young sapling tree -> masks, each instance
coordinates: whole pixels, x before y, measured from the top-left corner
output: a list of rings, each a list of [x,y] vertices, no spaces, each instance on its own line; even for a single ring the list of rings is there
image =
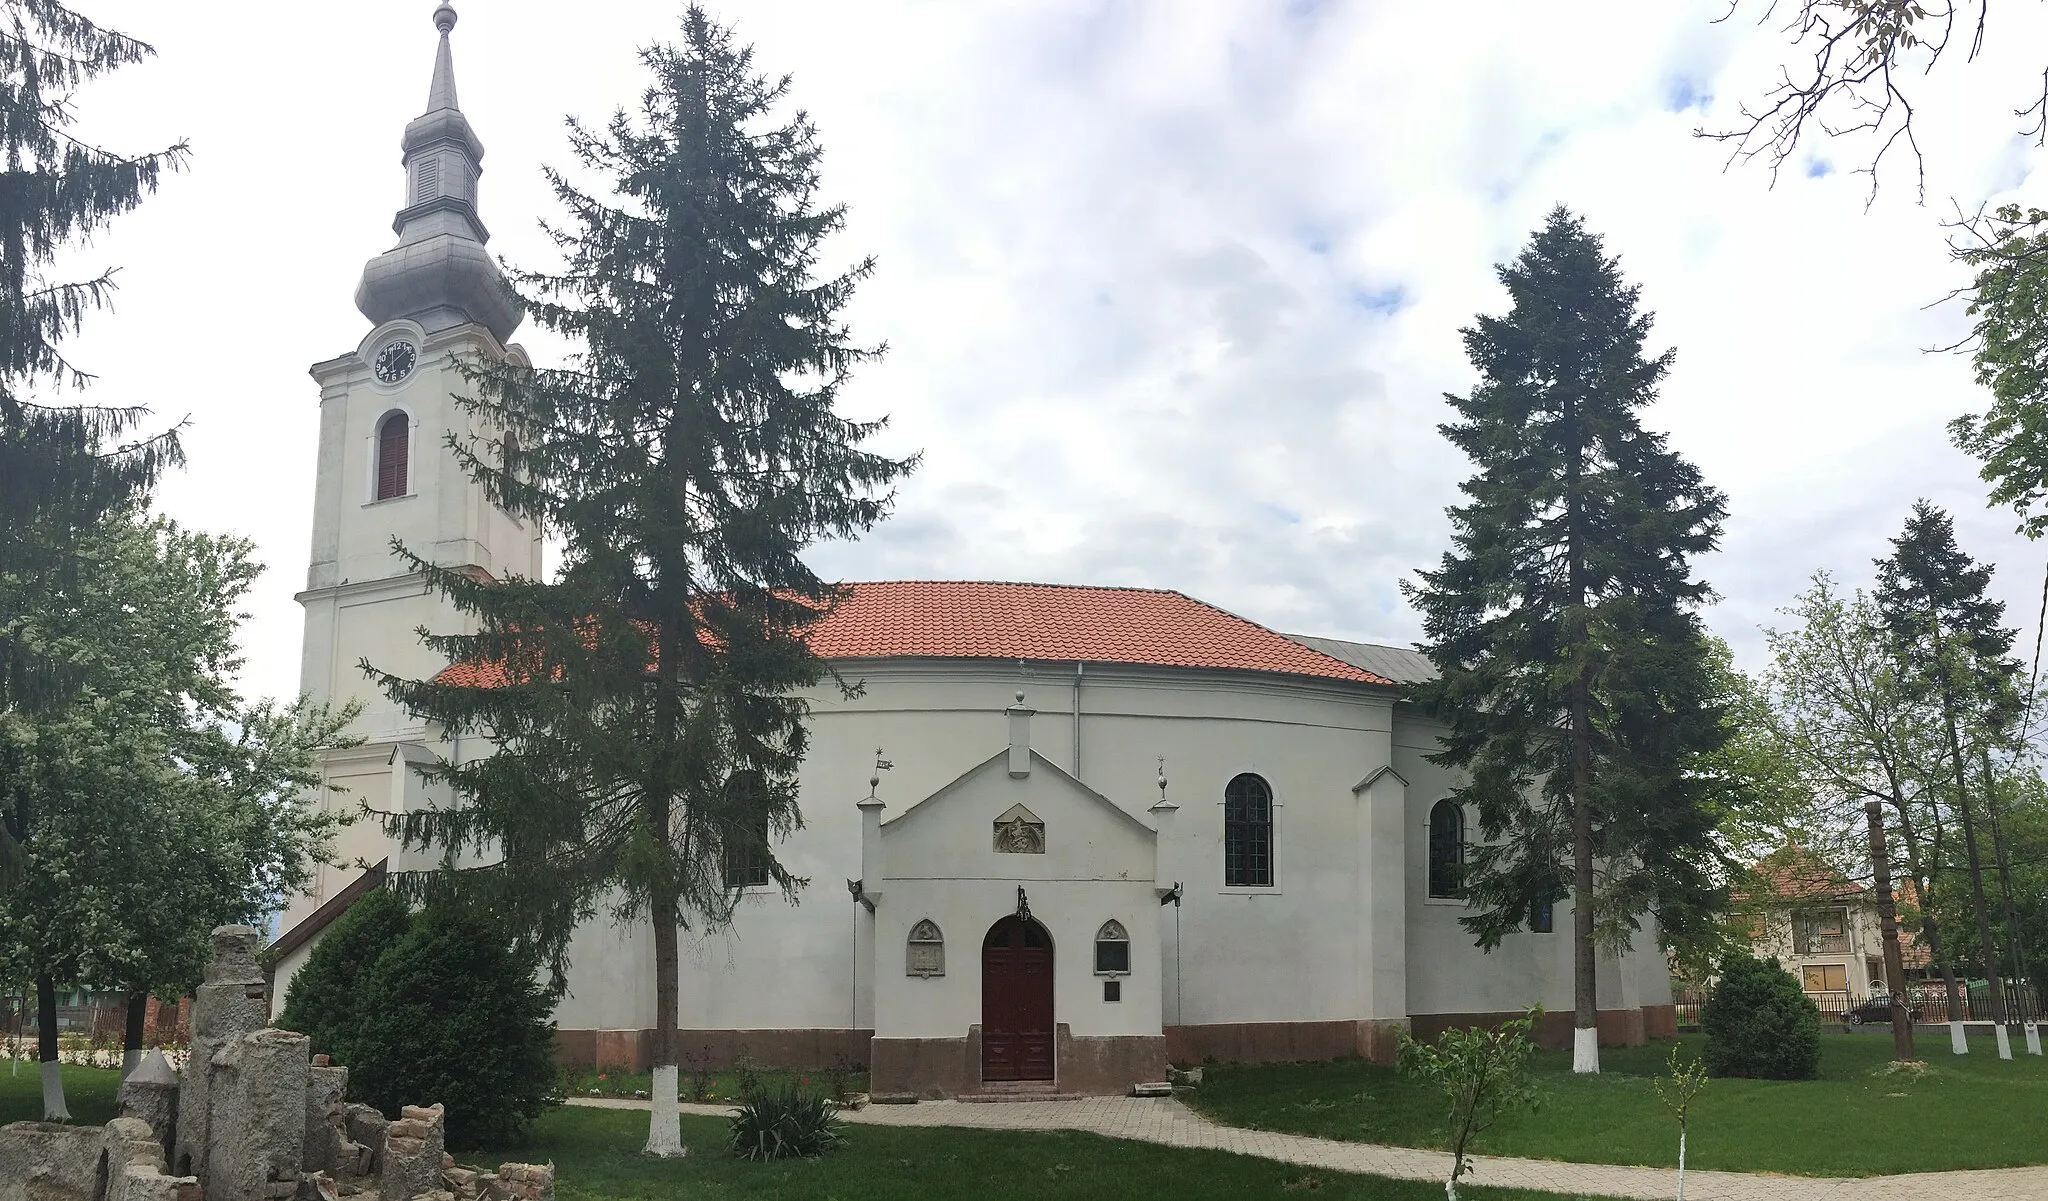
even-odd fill
[[[1397,1031],[1399,1070],[1433,1083],[1449,1101],[1449,1133],[1454,1162],[1446,1187],[1447,1201],[1458,1201],[1457,1182],[1472,1169],[1466,1154],[1472,1140],[1510,1110],[1534,1108],[1538,1097],[1528,1069],[1535,1046],[1529,1034],[1542,1013],[1541,1007],[1533,1007],[1521,1017],[1507,1021],[1492,1029],[1454,1027],[1443,1032],[1433,1044],[1415,1040],[1404,1031]]]
[[[1707,1081],[1708,1075],[1703,1059],[1695,1057],[1688,1062],[1684,1057],[1682,1045],[1674,1045],[1668,1059],[1669,1077],[1653,1080],[1653,1086],[1662,1103],[1676,1115],[1679,1126],[1678,1172],[1676,1201],[1684,1201],[1684,1181],[1688,1114],[1691,1103]]]

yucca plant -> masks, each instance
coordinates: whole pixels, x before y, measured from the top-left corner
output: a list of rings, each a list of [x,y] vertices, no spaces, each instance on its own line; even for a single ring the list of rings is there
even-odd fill
[[[736,1157],[756,1161],[820,1156],[838,1142],[840,1125],[833,1100],[805,1092],[794,1079],[786,1079],[778,1089],[748,1092],[731,1119],[730,1143]]]

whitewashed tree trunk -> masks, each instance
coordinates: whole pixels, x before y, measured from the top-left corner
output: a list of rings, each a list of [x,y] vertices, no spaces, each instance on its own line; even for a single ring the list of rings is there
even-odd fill
[[[61,1073],[61,1064],[57,1061],[43,1061],[41,1065],[41,1078],[44,1107],[44,1120],[50,1122],[70,1122],[71,1117],[66,1106]]]
[[[1579,1028],[1574,1030],[1574,1049],[1573,1072],[1583,1074],[1596,1074],[1600,1071],[1597,1036],[1597,1028]]]
[[[2030,1055],[2041,1056],[2043,1053],[2038,1023],[2026,1023],[2023,1028],[2027,1051]]]
[[[2013,1058],[2009,1034],[2005,1023],[2001,1021],[1994,1025],[1998,1057],[2002,1060],[2009,1060]]]
[[[680,1136],[680,1116],[678,1104],[678,1067],[673,1064],[653,1067],[650,1092],[651,1104],[650,1132],[643,1154],[658,1158],[680,1158],[688,1155]]]
[[[1958,1021],[1951,1021],[1949,1024],[1951,1037],[1952,1052],[1957,1055],[1964,1055],[1968,1054],[1967,1040],[1963,1023]]]
[[[1678,1160],[1676,1201],[1684,1201],[1684,1194],[1686,1147],[1686,1127],[1681,1123],[1681,1133]]]

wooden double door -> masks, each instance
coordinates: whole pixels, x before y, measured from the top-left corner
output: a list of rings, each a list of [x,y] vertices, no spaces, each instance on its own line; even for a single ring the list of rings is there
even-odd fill
[[[984,1081],[1050,1081],[1055,1079],[1054,970],[1053,945],[1047,930],[1034,920],[1012,916],[997,921],[986,934],[982,949],[981,1075]]]

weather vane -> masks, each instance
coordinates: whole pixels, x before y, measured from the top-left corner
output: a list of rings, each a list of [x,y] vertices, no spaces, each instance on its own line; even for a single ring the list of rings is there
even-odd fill
[[[883,748],[877,747],[874,769],[870,779],[870,799],[876,799],[882,772],[892,769],[894,764],[883,757]]]

